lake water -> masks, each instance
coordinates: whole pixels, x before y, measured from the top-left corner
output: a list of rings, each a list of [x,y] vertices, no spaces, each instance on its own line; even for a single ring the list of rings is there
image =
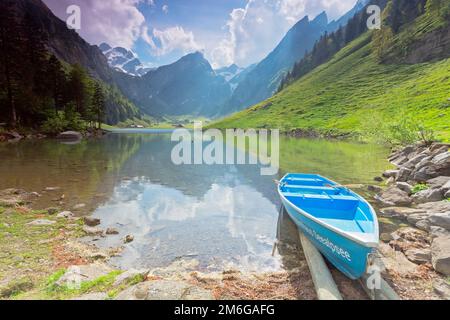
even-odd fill
[[[170,141],[170,131],[136,131],[119,131],[97,140],[85,140],[78,144],[63,144],[53,140],[31,141],[0,145],[0,189],[13,187],[41,193],[42,197],[34,205],[39,208],[58,207],[69,209],[78,204],[86,204],[77,214],[91,214],[102,219],[101,228],[114,227],[120,231],[119,235],[98,239],[99,246],[120,246],[125,235],[132,234],[136,240],[126,246],[121,257],[115,258],[113,262],[120,267],[153,267],[166,266],[179,259],[193,258],[199,261],[202,268],[214,270],[229,266],[251,270],[275,270],[282,267],[283,259],[270,255],[278,233],[293,229],[284,219],[279,227],[279,215],[280,204],[273,179],[279,179],[287,172],[319,173],[343,184],[372,184],[373,178],[389,167],[386,157],[389,151],[379,146],[338,141],[311,140],[282,137],[280,143],[280,172],[275,176],[261,176],[259,165],[180,165],[174,165],[171,160],[171,152],[176,143]],[[363,189],[356,191],[366,195]],[[50,186],[54,191],[45,191]]]

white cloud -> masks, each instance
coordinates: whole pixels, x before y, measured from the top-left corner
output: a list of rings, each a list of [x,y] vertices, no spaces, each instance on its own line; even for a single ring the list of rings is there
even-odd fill
[[[336,18],[340,16],[350,9],[356,2],[356,0],[248,0],[246,7],[233,10],[225,27],[227,30],[227,35],[208,55],[215,67],[224,66],[234,63],[244,66],[260,61],[272,51],[291,27],[298,21],[306,15],[309,15],[311,19],[324,10],[328,13],[329,17]]]
[[[136,40],[140,37],[141,29],[146,19],[136,6],[141,3],[153,4],[153,0],[111,0],[107,1],[89,0],[79,0],[75,2],[81,9],[81,30],[79,30],[80,35],[90,43],[98,44],[101,42],[107,42],[113,46],[121,46],[131,48]],[[44,0],[47,5],[61,18],[65,20],[67,16],[65,12],[67,7],[73,4],[75,0]]]
[[[194,34],[192,32],[186,31],[180,26],[175,26],[162,30],[154,29],[151,34],[147,27],[143,27],[142,37],[150,46],[152,54],[156,56],[162,56],[170,53],[174,51],[178,50],[185,54],[190,52],[202,50],[202,48],[195,40]]]
[[[169,12],[169,6],[167,5],[163,5],[162,7],[162,11],[166,14],[170,13]]]

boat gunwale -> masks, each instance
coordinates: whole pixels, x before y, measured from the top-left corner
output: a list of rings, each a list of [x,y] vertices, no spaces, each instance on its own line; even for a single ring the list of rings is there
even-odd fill
[[[293,204],[291,201],[286,198],[281,190],[281,183],[278,186],[278,192],[280,196],[285,201],[295,209],[298,213],[315,222],[335,233],[340,235],[365,247],[371,248],[375,248],[379,246],[379,227],[378,218],[376,213],[374,209],[369,202],[360,196],[360,195],[349,189],[358,200],[363,202],[367,204],[371,212],[373,219],[374,228],[373,232],[369,233],[365,233],[361,232],[355,234],[373,234],[377,240],[376,242],[372,241],[364,241],[355,237],[355,236],[348,232],[344,232],[344,231],[329,224],[317,218]],[[339,184],[334,181],[324,177],[320,175],[315,175],[321,178],[331,182],[339,186]],[[287,173],[280,181],[285,180],[291,173]]]

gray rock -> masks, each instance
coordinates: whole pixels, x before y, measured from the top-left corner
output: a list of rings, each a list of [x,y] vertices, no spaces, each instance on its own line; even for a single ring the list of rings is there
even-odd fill
[[[450,190],[446,192],[444,196],[446,199],[450,199]]]
[[[434,269],[438,272],[448,276],[450,275],[450,235],[444,235],[433,239],[431,248],[432,252],[432,262]]]
[[[53,225],[57,222],[45,219],[38,219],[31,222],[26,224],[26,225],[31,226],[48,226]]]
[[[406,182],[397,182],[396,185],[396,187],[405,192],[409,194],[410,196],[412,193],[412,191],[413,187],[409,184]]]
[[[450,232],[445,229],[440,227],[431,226],[430,229],[430,237],[433,239],[441,237],[450,236]]]
[[[420,169],[416,169],[413,173],[412,172],[411,179],[417,182],[423,182],[423,183],[432,178],[433,178],[433,174],[428,172],[430,171],[428,169],[431,164],[431,162],[430,162],[426,164]]]
[[[101,292],[97,292],[99,293],[89,293],[82,296],[71,299],[71,300],[80,301],[99,301],[106,300],[108,297],[107,293]]]
[[[100,225],[101,221],[100,219],[91,217],[85,217],[83,218],[85,225],[92,227],[94,227]]]
[[[389,207],[381,209],[380,210],[380,216],[388,217],[393,218],[406,218],[410,216],[410,215],[414,215],[419,214],[423,215],[425,214],[427,218],[429,216],[427,215],[426,214],[426,210],[403,207]],[[424,219],[419,219],[422,220]]]
[[[124,239],[124,243],[130,243],[134,241],[134,236],[130,235],[127,235]]]
[[[432,159],[430,163],[426,165],[416,172],[414,174],[414,180],[422,182],[441,176],[450,176],[450,152],[447,151],[436,156]]]
[[[151,270],[145,269],[138,270],[134,269],[131,269],[119,275],[116,279],[113,285],[116,287],[120,286],[120,285],[129,283],[129,282],[137,277],[142,277],[140,278],[145,279],[148,275],[150,271]]]
[[[443,195],[440,189],[428,189],[419,192],[413,195],[412,198],[415,203],[419,204],[431,202],[436,202],[442,200],[443,200]]]
[[[408,160],[407,156],[401,155],[396,158],[392,160],[391,159],[391,163],[397,166],[399,166],[407,162]]]
[[[450,300],[450,284],[444,280],[440,279],[437,279],[433,284],[433,288],[435,293],[437,294],[442,298],[446,300]]]
[[[432,214],[428,217],[428,220],[432,226],[441,227],[447,230],[450,230],[450,210],[449,212]]]
[[[445,184],[443,185],[441,189],[443,192],[444,193],[448,193],[446,192],[450,191],[450,180]]]
[[[215,300],[211,292],[183,281],[156,280],[158,281],[150,281],[139,284],[128,289],[120,293],[116,298],[116,300]]]
[[[429,216],[429,214],[425,213],[415,213],[417,214],[412,214],[407,217],[407,222],[415,226],[418,222],[425,220],[427,220]]]
[[[405,252],[405,256],[412,262],[418,264],[425,264],[431,262],[431,250],[429,249],[410,249],[406,251]]]
[[[378,182],[382,182],[383,180],[383,178],[381,177],[376,177],[375,176],[374,181]]]
[[[450,211],[450,201],[448,201],[444,200],[444,201],[435,202],[431,202],[423,204],[418,205],[418,209],[423,209],[433,213],[446,212]]]
[[[401,168],[396,176],[396,181],[399,182],[405,182],[409,180],[410,180],[411,174],[412,174],[412,170],[407,168]]]
[[[119,231],[115,228],[109,228],[106,230],[106,234],[109,235],[118,235],[119,233]]]
[[[388,170],[383,173],[383,177],[388,178],[392,177],[396,177],[399,171],[400,170]]]
[[[418,229],[424,231],[429,232],[430,230],[430,222],[427,220],[420,220],[422,221],[418,221],[415,225]]]
[[[81,283],[95,280],[102,276],[107,275],[113,271],[110,267],[104,264],[96,263],[95,264],[76,266],[71,266],[67,269],[65,273],[55,284],[58,286],[68,286],[72,288],[77,288]]]
[[[71,141],[75,141],[80,140],[84,137],[83,136],[80,132],[72,131],[65,131],[67,132],[60,133],[57,137],[57,139],[62,140]]]
[[[423,159],[428,158],[428,155],[424,153],[420,153],[422,154],[417,155],[407,162],[403,164],[402,163],[402,167],[404,167],[412,170],[413,169],[417,166],[416,165],[420,163]]]
[[[92,236],[102,236],[103,234],[103,230],[99,228],[95,227],[84,226],[82,230],[87,234],[85,235]]]
[[[72,212],[68,211],[64,211],[62,212],[61,212],[56,216],[57,218],[70,219],[74,218],[74,214]]]
[[[391,186],[381,194],[376,196],[375,198],[382,207],[407,206],[408,206],[412,204],[412,200],[407,193],[394,186]]]
[[[427,185],[432,189],[442,189],[448,182],[449,186],[449,190],[450,188],[450,177],[446,176],[439,176],[439,177],[431,179],[427,181]]]
[[[431,164],[432,157],[426,157],[423,159],[416,165],[414,170],[417,171],[418,171],[423,168]]]

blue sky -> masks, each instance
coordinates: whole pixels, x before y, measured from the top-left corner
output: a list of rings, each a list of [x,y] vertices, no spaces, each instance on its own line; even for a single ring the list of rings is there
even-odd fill
[[[123,46],[136,52],[143,63],[153,67],[171,63],[190,52],[201,51],[214,67],[221,67],[235,63],[244,67],[261,60],[275,47],[286,33],[295,23],[307,14],[311,19],[321,12],[325,10],[331,19],[336,19],[349,10],[357,0],[43,0],[53,12],[63,20],[67,18],[66,7],[75,4],[81,7],[81,26],[80,35],[92,44],[108,43],[113,46]]]

